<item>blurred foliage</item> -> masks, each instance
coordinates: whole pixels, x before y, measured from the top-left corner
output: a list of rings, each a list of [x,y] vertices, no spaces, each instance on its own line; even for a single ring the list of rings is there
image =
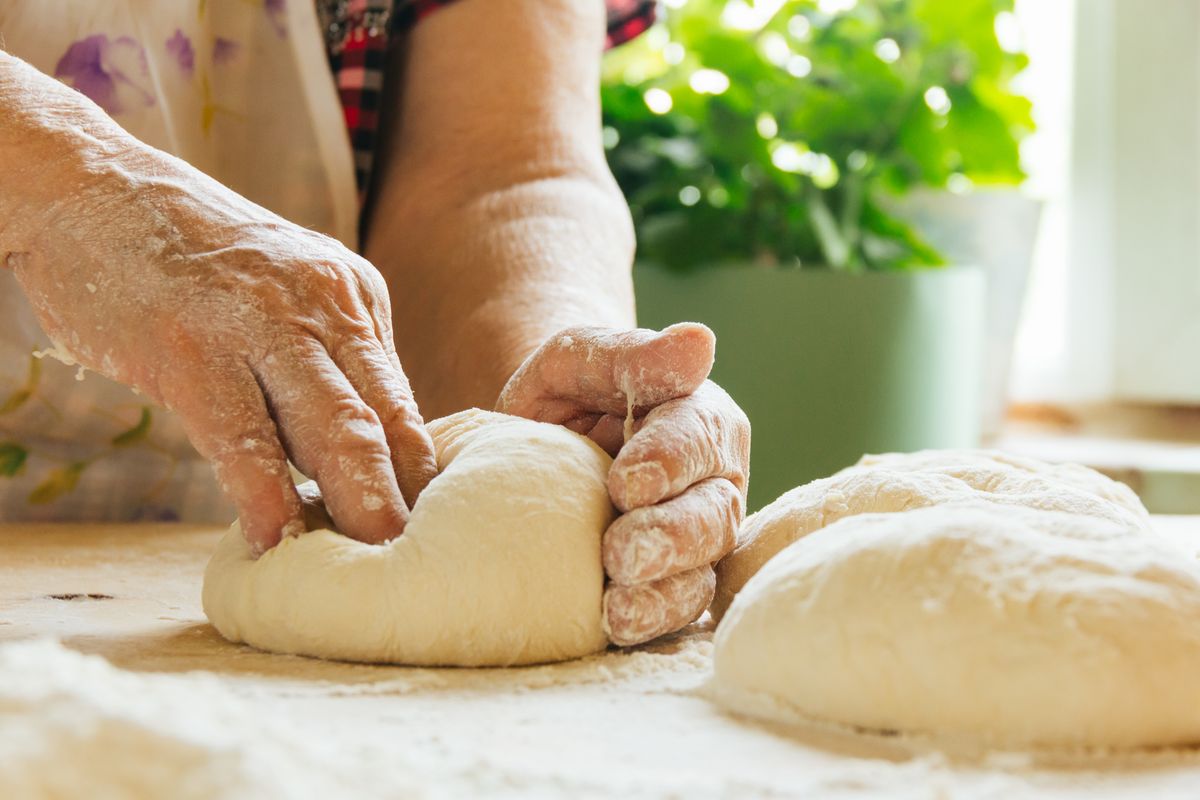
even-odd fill
[[[1028,63],[1024,54],[1000,47],[996,24],[1014,24],[1011,0],[763,0],[673,0],[665,10],[665,19],[637,40],[610,53],[604,62],[603,113],[609,162],[633,209],[641,257],[680,269],[727,260],[786,266],[821,266],[847,270],[904,268],[942,263],[938,254],[889,209],[903,193],[921,186],[966,191],[976,184],[1016,184],[1023,179],[1018,153],[1019,140],[1033,128],[1029,101],[1009,90],[1010,79]]]

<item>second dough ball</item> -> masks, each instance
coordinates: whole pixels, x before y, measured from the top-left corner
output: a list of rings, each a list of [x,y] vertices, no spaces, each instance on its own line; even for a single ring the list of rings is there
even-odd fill
[[[957,737],[987,745],[1075,747],[1136,747],[1191,744],[1200,741],[1200,573],[1195,560],[1157,536],[1092,516],[974,503],[848,517],[795,542],[774,558],[745,585],[718,628],[714,650],[717,702],[736,712],[785,722],[816,721],[876,731],[897,731]]]
[[[894,513],[950,503],[978,501],[1012,508],[1027,508],[1083,514],[1137,530],[1148,531],[1148,514],[1131,489],[1081,465],[1048,463],[997,452],[974,450],[941,450],[901,454],[867,455],[857,465],[792,490],[745,520],[739,533],[735,551],[718,564],[716,594],[711,611],[718,621],[741,588],[774,555],[798,539],[846,517],[869,513]]]

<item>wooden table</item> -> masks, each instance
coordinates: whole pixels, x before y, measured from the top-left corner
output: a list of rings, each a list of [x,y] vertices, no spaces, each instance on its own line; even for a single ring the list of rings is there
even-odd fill
[[[223,529],[181,525],[9,525],[0,525],[0,643],[52,636],[72,650],[99,656],[134,674],[206,673],[261,713],[314,736],[337,730],[356,774],[375,775],[373,786],[398,770],[392,758],[380,760],[378,742],[403,743],[394,754],[443,795],[751,797],[755,796],[956,797],[1200,797],[1200,755],[1188,752],[1113,762],[1049,766],[1022,759],[969,763],[882,738],[830,733],[791,734],[722,714],[705,697],[712,631],[706,622],[648,648],[610,653],[568,664],[501,670],[440,670],[347,664],[268,654],[225,642],[205,621],[198,598],[204,566]],[[1158,527],[1194,552],[1200,548],[1200,517],[1159,518]]]

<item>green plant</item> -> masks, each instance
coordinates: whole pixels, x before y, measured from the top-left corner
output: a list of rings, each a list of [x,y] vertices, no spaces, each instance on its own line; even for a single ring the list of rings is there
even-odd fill
[[[847,270],[901,268],[941,263],[939,255],[890,209],[898,196],[920,185],[964,191],[976,184],[1016,184],[1024,178],[1018,156],[1018,141],[1033,127],[1028,100],[1010,90],[1010,81],[1028,62],[1024,54],[999,42],[996,28],[1012,22],[1012,0],[857,0],[672,0],[663,21],[633,43],[610,53],[605,63],[602,92],[606,145],[611,166],[633,209],[642,257],[676,268],[732,260],[781,265],[823,266]]]

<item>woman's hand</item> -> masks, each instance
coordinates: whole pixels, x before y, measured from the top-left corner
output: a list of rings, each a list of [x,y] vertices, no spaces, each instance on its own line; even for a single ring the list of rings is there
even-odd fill
[[[699,617],[711,601],[715,584],[712,565],[731,550],[743,515],[749,465],[750,427],[745,414],[722,389],[707,379],[713,360],[715,339],[709,328],[686,322],[659,332],[585,327],[566,329],[551,337],[519,367],[501,394],[496,408],[503,412],[562,425],[590,437],[615,458],[609,477],[609,493],[621,513],[603,536],[603,560],[610,582],[604,597],[604,619],[611,641],[622,646],[639,643],[678,629]],[[626,441],[626,417],[632,409],[631,437]]]
[[[387,289],[372,266],[334,241],[279,221],[246,220],[215,227],[176,216],[165,230],[155,211],[170,219],[177,210],[149,188],[150,199],[119,195],[97,205],[90,219],[65,215],[21,252],[6,254],[48,335],[77,362],[131,386],[179,414],[195,447],[213,462],[223,486],[237,504],[246,538],[259,553],[305,527],[286,459],[318,482],[331,514],[343,533],[375,543],[400,535],[407,520],[407,507],[437,471],[431,444],[393,347]]]
[[[219,480],[237,504],[246,539],[258,553],[276,544],[282,536],[304,531],[300,502],[286,460],[319,483],[330,512],[342,531],[363,541],[380,542],[402,533],[411,503],[436,472],[433,449],[393,346],[389,300],[384,281],[371,265],[334,240],[292,224],[251,203],[178,160],[143,145],[101,120],[70,149],[66,135],[48,135],[19,151],[6,139],[0,159],[21,156],[41,164],[39,193],[9,209],[0,202],[0,267],[13,268],[43,327],[62,354],[95,371],[126,384],[177,412],[198,451],[214,462]]]

